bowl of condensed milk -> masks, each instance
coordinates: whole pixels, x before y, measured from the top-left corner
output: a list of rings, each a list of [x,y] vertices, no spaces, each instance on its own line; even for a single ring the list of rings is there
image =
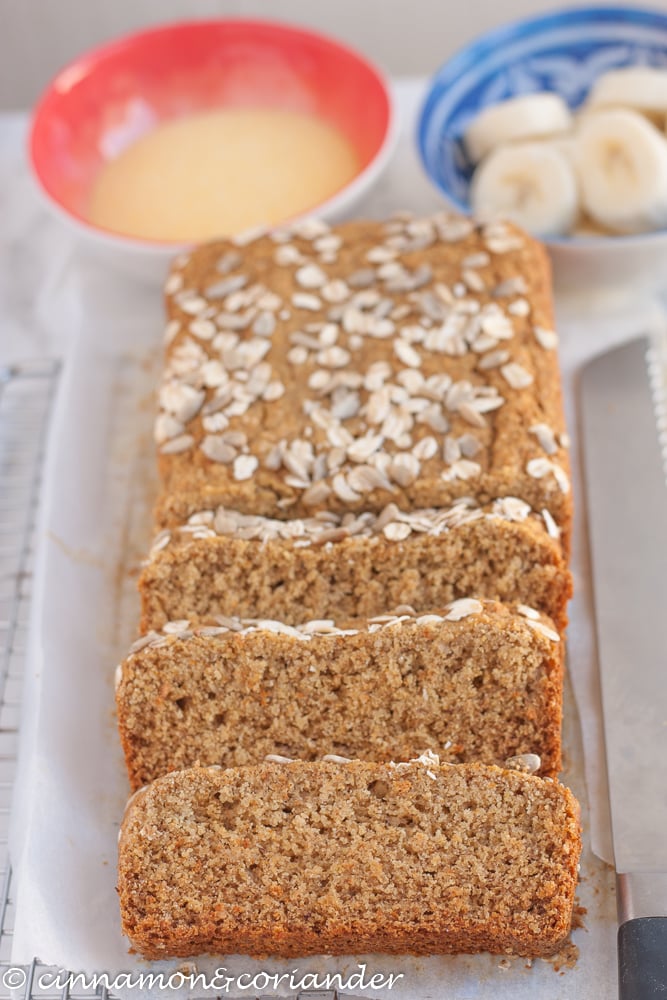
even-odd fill
[[[180,249],[208,239],[240,236],[259,227],[271,228],[312,213],[329,220],[348,210],[378,177],[390,157],[397,134],[390,88],[382,73],[360,54],[323,35],[279,23],[230,19],[169,24],[128,36],[85,54],[63,69],[51,83],[34,109],[29,143],[30,161],[35,176],[50,204],[85,236],[139,272],[161,276],[169,258]]]

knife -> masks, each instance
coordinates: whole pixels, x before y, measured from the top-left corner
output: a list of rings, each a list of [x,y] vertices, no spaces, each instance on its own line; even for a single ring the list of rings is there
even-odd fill
[[[619,997],[623,1000],[667,1000],[667,487],[657,417],[665,412],[657,389],[658,366],[649,338],[643,337],[594,358],[583,369],[580,381],[580,414],[602,696],[614,857],[617,876]]]

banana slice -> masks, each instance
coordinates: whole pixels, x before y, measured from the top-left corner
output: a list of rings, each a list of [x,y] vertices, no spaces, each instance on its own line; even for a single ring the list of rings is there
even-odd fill
[[[602,74],[595,82],[586,100],[585,109],[600,109],[604,107],[612,107],[630,109],[649,115],[659,115],[667,113],[667,70],[643,66],[629,66]]]
[[[620,232],[641,232],[667,225],[667,140],[654,126],[637,112],[619,109],[588,115],[582,119],[578,135],[577,166],[584,208],[595,221]]]
[[[483,218],[504,217],[514,221],[532,234],[545,237],[563,234],[575,224],[579,209],[579,195],[575,171],[571,163],[561,150],[551,143],[518,143],[500,147],[493,151],[477,168],[471,184],[471,205],[475,213]]]
[[[549,92],[540,92],[510,99],[482,110],[464,133],[465,148],[472,162],[477,163],[493,149],[507,142],[545,137],[568,131],[572,126],[572,116],[567,105],[560,96]]]

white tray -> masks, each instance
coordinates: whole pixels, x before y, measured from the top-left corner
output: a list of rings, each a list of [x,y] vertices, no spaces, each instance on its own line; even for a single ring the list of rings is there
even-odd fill
[[[24,965],[35,959],[76,972],[117,974],[122,971],[176,968],[177,963],[149,966],[130,954],[120,932],[115,880],[117,834],[128,790],[113,717],[113,673],[135,630],[138,613],[135,580],[137,565],[147,545],[152,476],[151,397],[159,361],[162,308],[159,294],[143,288],[129,291],[123,282],[78,261],[79,309],[69,320],[77,325],[77,337],[63,376],[53,426],[43,502],[42,544],[36,572],[29,667],[25,695],[20,795],[14,809],[12,852],[18,890],[12,961]],[[587,911],[572,938],[581,951],[575,966],[555,971],[553,962],[502,959],[486,955],[420,959],[361,956],[258,963],[243,957],[196,961],[200,973],[224,966],[231,978],[242,973],[305,971],[352,974],[365,962],[368,974],[404,974],[392,989],[353,989],[368,996],[454,1000],[543,998],[547,1000],[611,997],[615,991],[615,909],[612,871],[592,855],[581,742],[574,700],[567,686],[564,778],[582,801],[585,843],[579,901]],[[575,602],[572,634],[579,650],[585,650],[591,629]],[[583,691],[584,717],[592,718],[596,701]],[[276,991],[265,984],[257,993],[294,994],[288,983]],[[575,568],[585,594],[585,565],[578,557]],[[589,664],[572,662],[580,680],[588,676]],[[249,995],[232,983],[227,990],[232,995]]]

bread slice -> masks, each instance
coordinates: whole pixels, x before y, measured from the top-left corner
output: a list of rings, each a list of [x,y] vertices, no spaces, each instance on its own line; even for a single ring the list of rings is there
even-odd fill
[[[566,788],[551,780],[480,764],[442,765],[429,753],[413,764],[298,762],[227,769],[197,768],[168,774],[134,795],[122,824],[119,848],[119,891],[123,930],[134,948],[149,959],[192,956],[200,953],[293,956],[371,952],[424,954],[485,951],[532,956],[551,955],[569,934],[581,844],[577,802]]]
[[[550,617],[560,631],[566,626],[566,605],[571,593],[571,580],[558,539],[549,534],[549,523],[518,498],[504,498],[482,508],[465,497],[448,509],[402,512],[391,504],[379,515],[342,516],[324,512],[310,519],[285,521],[244,515],[224,509],[197,513],[185,524],[160,533],[139,579],[143,613],[141,632],[159,629],[171,620],[210,621],[219,615],[247,618],[272,618],[294,626],[311,618],[370,618],[406,603],[421,612],[473,594],[481,598],[529,604]]]
[[[119,728],[133,790],[172,770],[184,769],[197,763],[227,767],[261,762],[269,753],[310,760],[329,754],[378,761],[411,759],[430,746],[447,762],[476,761],[501,764],[510,756],[532,753],[541,757],[541,775],[556,775],[560,768],[563,662],[563,644],[550,621],[526,606],[511,607],[465,598],[439,611],[415,617],[407,608],[371,621],[313,621],[294,628],[275,621],[228,619],[217,627],[191,628],[187,621],[169,623],[162,632],[144,636],[120,667],[116,697]]]
[[[390,502],[404,509],[449,506],[460,497],[473,496],[480,505],[502,496],[518,496],[538,511],[548,508],[568,544],[571,516],[568,461],[547,255],[542,245],[508,224],[476,225],[470,220],[442,213],[430,218],[348,222],[332,229],[312,220],[276,234],[204,245],[176,261],[167,283],[167,348],[156,431],[163,491],[158,513],[162,524],[178,523],[202,508],[225,506],[249,515],[301,518],[322,510],[378,513]]]

